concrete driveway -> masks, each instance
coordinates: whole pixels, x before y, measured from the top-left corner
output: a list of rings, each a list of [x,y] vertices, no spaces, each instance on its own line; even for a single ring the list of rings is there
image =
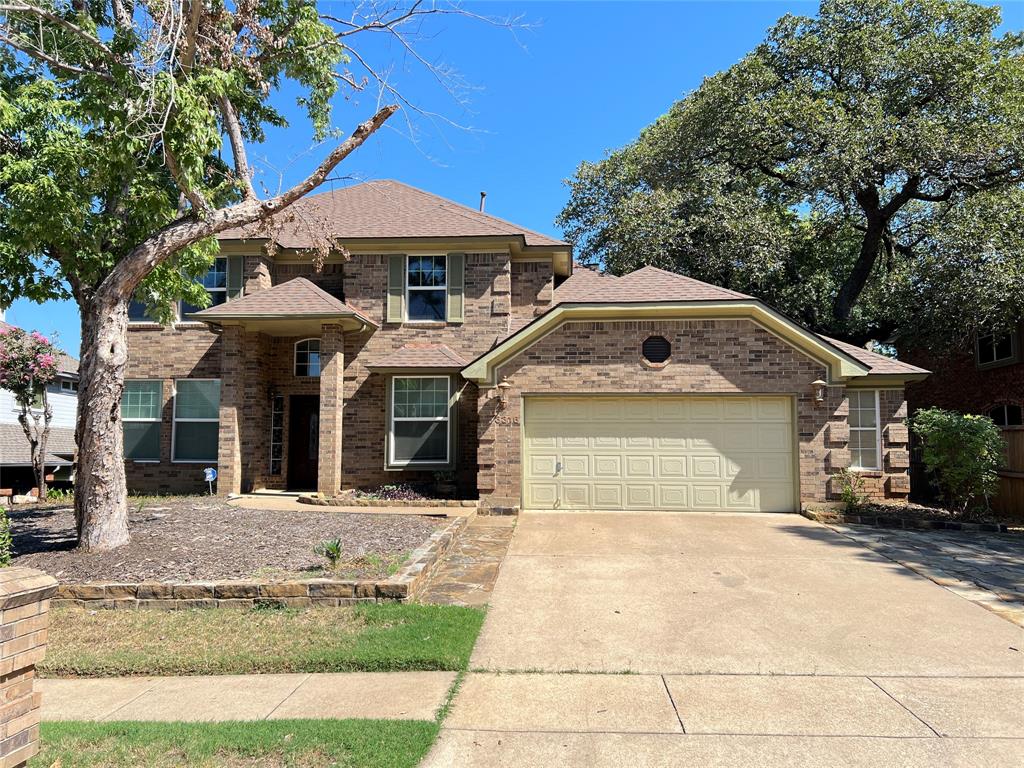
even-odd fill
[[[1024,630],[826,527],[792,515],[673,515],[524,513],[502,568],[467,678],[427,765],[494,766],[588,765],[819,766],[825,765],[1024,766]]]

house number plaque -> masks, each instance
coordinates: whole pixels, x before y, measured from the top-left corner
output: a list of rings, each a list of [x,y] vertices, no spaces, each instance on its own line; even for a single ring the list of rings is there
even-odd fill
[[[520,424],[520,420],[518,416],[496,416],[494,420],[497,425],[504,426],[517,426]]]

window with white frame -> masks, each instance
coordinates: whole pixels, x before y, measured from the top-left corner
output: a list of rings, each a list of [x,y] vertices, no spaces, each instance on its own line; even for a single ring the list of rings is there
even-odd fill
[[[68,393],[78,393],[78,381],[68,380],[60,380],[60,391]]]
[[[989,412],[989,415],[996,425],[1003,427],[1018,427],[1024,425],[1024,420],[1021,405],[1015,404],[1004,404],[993,407]]]
[[[1014,335],[1010,333],[978,333],[976,349],[977,360],[978,366],[994,365],[1014,361],[1016,357],[1016,346]]]
[[[390,452],[389,463],[398,466],[421,464],[445,465],[450,462],[450,376],[424,376],[420,377],[394,377],[392,381],[392,393],[389,448]]]
[[[295,344],[294,367],[294,376],[299,377],[319,377],[321,373],[320,348],[320,340],[313,338],[300,341]]]
[[[158,322],[156,318],[152,316],[146,303],[133,299],[129,302],[128,311],[128,319],[129,323],[153,323]]]
[[[137,461],[158,461],[160,457],[161,412],[162,408],[162,380],[126,380],[121,405],[124,455],[126,459]]]
[[[880,469],[880,441],[878,403],[878,392],[874,390],[849,390],[849,415],[851,467],[857,469],[876,470]]]
[[[218,459],[220,379],[181,379],[176,381],[173,413],[172,460],[178,462],[212,462]]]
[[[205,288],[210,297],[209,307],[221,305],[227,300],[228,284],[228,257],[216,257],[206,274],[197,280]],[[197,312],[204,308],[190,304],[183,300],[180,307],[180,315],[182,319],[187,319],[187,315]]]
[[[447,257],[443,255],[409,255],[407,263],[407,276],[406,283],[407,297],[406,304],[408,321],[416,322],[445,321],[447,309]]]

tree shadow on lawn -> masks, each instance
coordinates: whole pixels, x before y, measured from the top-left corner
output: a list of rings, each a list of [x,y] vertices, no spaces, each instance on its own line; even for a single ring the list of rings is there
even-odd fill
[[[42,509],[30,508],[12,509],[8,513],[11,524],[12,543],[15,556],[49,552],[62,552],[72,550],[78,545],[77,533],[73,524],[73,513],[71,517],[72,525],[62,524],[62,518],[66,518],[71,511],[71,507],[49,507]]]

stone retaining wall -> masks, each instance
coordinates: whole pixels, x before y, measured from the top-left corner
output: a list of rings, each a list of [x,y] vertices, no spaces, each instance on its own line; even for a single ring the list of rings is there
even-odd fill
[[[57,582],[45,573],[30,568],[5,568],[0,571],[0,768],[22,766],[39,751],[39,729],[41,694],[33,691],[35,667],[45,656],[49,620],[48,613],[50,600],[57,588]]]
[[[91,608],[124,609],[161,609],[166,610],[227,607],[250,608],[259,605],[288,607],[335,606],[366,602],[400,602],[414,599],[423,588],[445,553],[451,548],[467,523],[468,518],[455,518],[447,525],[435,531],[425,543],[413,551],[400,572],[383,580],[349,580],[321,578],[286,581],[233,580],[202,582],[85,583],[60,585],[56,590],[56,603],[61,604],[76,604]]]
[[[821,523],[854,524],[888,528],[915,530],[938,530],[972,532],[1005,533],[1011,532],[1009,525],[998,523],[979,523],[945,520],[910,518],[873,514],[847,514],[841,510],[804,508],[801,513],[804,517]]]
[[[299,495],[297,500],[301,503],[322,506],[379,507],[390,508],[415,508],[419,509],[440,508],[478,508],[479,501],[474,500],[429,499],[415,500],[388,500],[352,497],[346,495],[329,497],[322,494]]]

